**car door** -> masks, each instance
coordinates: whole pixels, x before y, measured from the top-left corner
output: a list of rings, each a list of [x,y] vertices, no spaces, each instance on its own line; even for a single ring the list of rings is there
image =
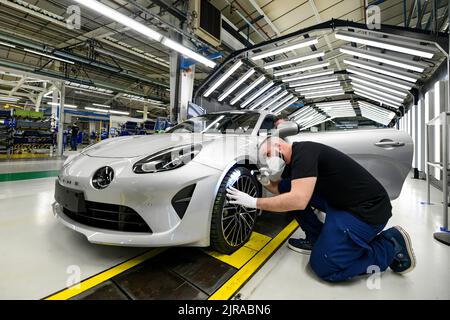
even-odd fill
[[[410,136],[406,133],[392,128],[386,129],[367,129],[340,131],[302,132],[297,135],[288,137],[288,142],[311,141],[322,143],[335,148],[347,154],[359,163],[371,173],[386,189],[391,199],[396,199],[399,195],[406,177],[411,170],[413,154],[413,142]]]

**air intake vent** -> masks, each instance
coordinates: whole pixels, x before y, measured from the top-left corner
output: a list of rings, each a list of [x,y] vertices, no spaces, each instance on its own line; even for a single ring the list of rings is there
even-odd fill
[[[186,211],[189,204],[196,185],[194,184],[181,189],[175,196],[174,196],[171,202],[174,209],[177,213],[180,218],[181,219],[182,219]]]

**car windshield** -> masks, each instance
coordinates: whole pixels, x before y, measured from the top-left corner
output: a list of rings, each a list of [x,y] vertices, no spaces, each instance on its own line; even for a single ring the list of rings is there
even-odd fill
[[[202,133],[233,134],[251,134],[260,116],[258,113],[220,113],[216,114],[208,114],[191,118],[166,131],[169,133]]]

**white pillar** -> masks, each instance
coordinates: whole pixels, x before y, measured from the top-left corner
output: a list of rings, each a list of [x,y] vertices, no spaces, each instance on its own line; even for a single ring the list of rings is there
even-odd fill
[[[187,111],[189,103],[192,101],[194,83],[195,71],[195,67],[194,65],[187,71],[182,71],[180,77],[181,77],[180,84],[180,102],[179,119],[177,119],[181,122],[187,119]]]
[[[143,120],[146,121],[147,121],[148,115],[147,116],[148,112],[148,105],[144,105],[143,110]]]

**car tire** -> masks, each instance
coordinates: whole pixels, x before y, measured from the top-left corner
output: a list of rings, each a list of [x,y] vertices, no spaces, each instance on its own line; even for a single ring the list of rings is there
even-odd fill
[[[245,244],[249,239],[259,213],[257,209],[251,209],[236,205],[229,204],[226,194],[226,189],[231,186],[256,197],[261,197],[261,188],[255,177],[252,175],[250,170],[244,167],[233,167],[225,176],[220,185],[215,199],[212,213],[210,235],[210,245],[215,250],[225,254],[231,254]]]

